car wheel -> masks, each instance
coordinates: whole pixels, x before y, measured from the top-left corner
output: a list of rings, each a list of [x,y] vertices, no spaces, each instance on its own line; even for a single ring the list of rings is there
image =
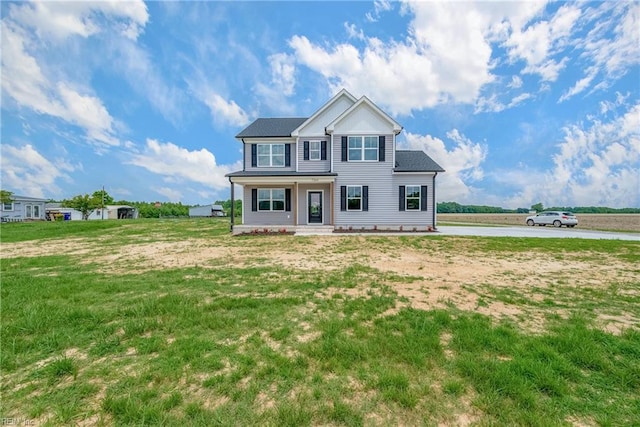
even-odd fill
[[[530,219],[530,220],[527,221],[527,225],[530,226],[534,226],[534,221]]]
[[[562,225],[561,221],[557,220],[556,219],[553,223],[554,226],[558,228],[562,226]]]

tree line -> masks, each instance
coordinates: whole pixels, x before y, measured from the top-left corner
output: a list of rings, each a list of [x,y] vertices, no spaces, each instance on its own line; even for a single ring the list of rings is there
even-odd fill
[[[542,203],[537,203],[528,208],[505,209],[501,207],[478,205],[463,205],[456,202],[442,202],[437,204],[437,213],[481,213],[485,214],[490,213],[528,213],[532,210],[538,212],[547,210],[570,211],[574,213],[598,213],[603,214],[607,213],[612,214],[636,214],[640,213],[640,208],[616,208],[589,206],[583,207],[578,206],[574,207],[562,206],[545,207]]]

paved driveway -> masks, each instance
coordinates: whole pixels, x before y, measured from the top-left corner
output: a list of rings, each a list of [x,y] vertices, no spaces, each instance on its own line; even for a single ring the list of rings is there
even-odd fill
[[[438,232],[443,235],[476,236],[501,237],[526,237],[549,238],[571,238],[594,239],[606,239],[625,240],[640,241],[640,233],[626,233],[584,230],[577,228],[562,228],[534,226],[532,227],[513,227],[473,226],[438,226]]]

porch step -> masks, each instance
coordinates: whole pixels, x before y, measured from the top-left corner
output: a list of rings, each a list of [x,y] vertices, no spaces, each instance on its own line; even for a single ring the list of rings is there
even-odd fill
[[[332,235],[334,230],[334,226],[306,226],[302,227],[297,227],[294,235],[299,236],[327,235]]]

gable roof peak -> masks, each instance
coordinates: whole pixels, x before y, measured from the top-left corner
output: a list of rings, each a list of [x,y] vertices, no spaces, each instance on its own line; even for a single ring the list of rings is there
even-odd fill
[[[334,95],[331,99],[324,104],[315,112],[304,122],[299,125],[296,129],[292,131],[291,136],[295,137],[299,136],[301,130],[342,98],[346,98],[352,105],[357,102],[357,98],[344,88],[342,88],[339,92]]]
[[[383,118],[389,122],[393,126],[393,130],[396,135],[402,131],[402,126],[395,120],[382,110],[372,101],[367,97],[367,96],[363,95],[350,107],[346,110],[336,118],[329,124],[327,125],[325,129],[327,133],[333,133],[336,124],[338,123],[357,109],[363,104],[368,106]]]

